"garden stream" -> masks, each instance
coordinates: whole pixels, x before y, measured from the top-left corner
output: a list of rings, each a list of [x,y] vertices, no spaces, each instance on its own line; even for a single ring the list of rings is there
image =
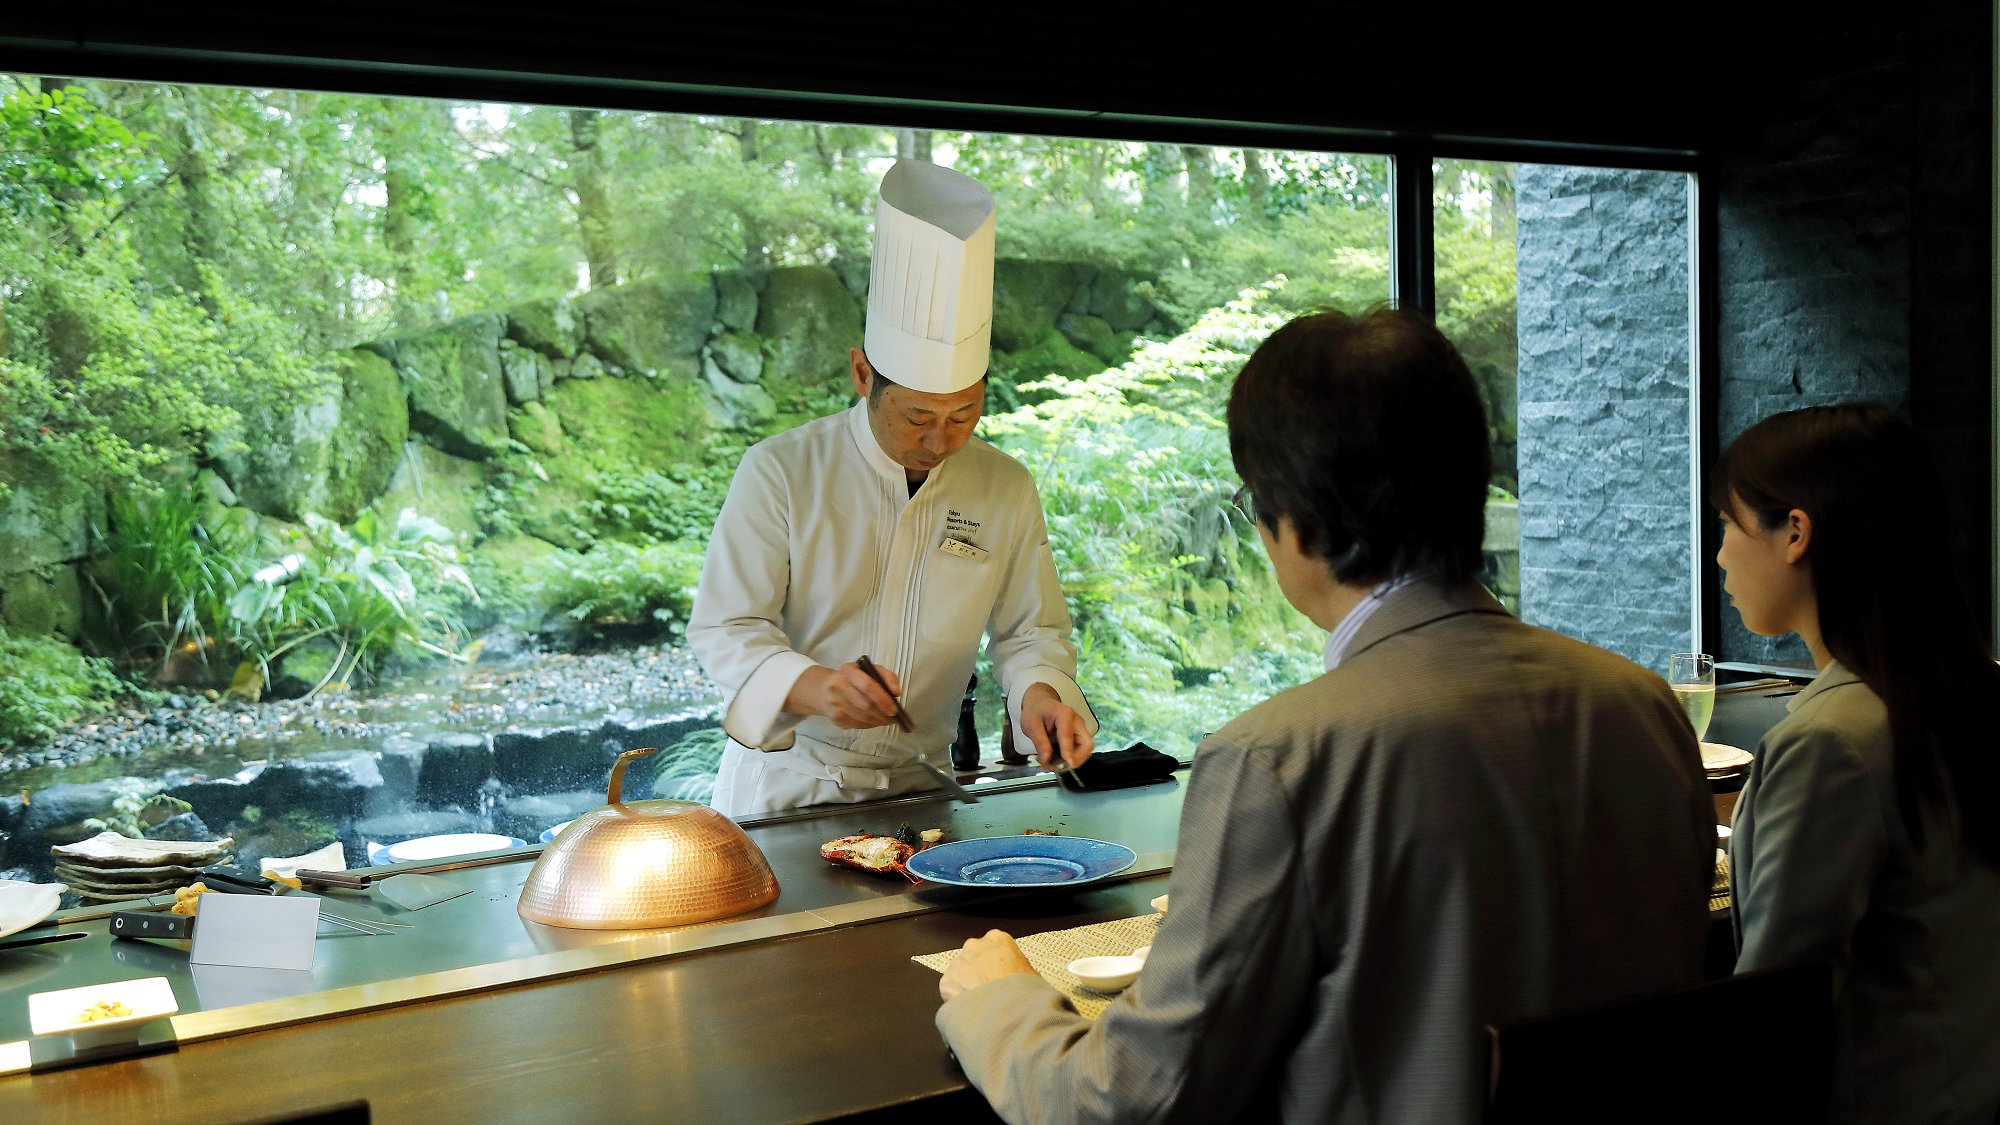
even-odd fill
[[[195,835],[234,835],[241,861],[340,838],[352,863],[366,862],[366,845],[438,831],[484,831],[531,838],[543,828],[603,802],[603,775],[618,752],[639,745],[686,746],[686,753],[659,755],[641,785],[660,784],[658,795],[705,797],[706,751],[719,718],[719,697],[684,647],[656,645],[595,652],[519,653],[410,676],[377,691],[258,703],[176,693],[154,708],[132,707],[74,726],[47,743],[0,755],[0,875],[47,877],[48,846],[92,834],[80,827],[87,818],[104,819],[123,796],[128,812],[156,792],[176,799],[148,810],[142,824],[183,809],[199,819]],[[628,781],[627,793],[654,795]]]

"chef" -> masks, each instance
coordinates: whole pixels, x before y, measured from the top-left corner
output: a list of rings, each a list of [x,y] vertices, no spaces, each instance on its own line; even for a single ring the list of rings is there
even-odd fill
[[[994,198],[977,180],[933,164],[900,160],[883,179],[878,208],[863,347],[849,350],[854,406],[765,440],[745,453],[715,525],[687,629],[690,647],[727,696],[725,748],[711,804],[738,818],[807,805],[865,801],[936,786],[918,761],[950,769],[947,754],[982,637],[1004,691],[1017,745],[1032,746],[1043,765],[1079,764],[1091,754],[1097,723],[1075,681],[1075,652],[1037,491],[1025,467],[972,434],[983,408],[991,322],[994,238]]]

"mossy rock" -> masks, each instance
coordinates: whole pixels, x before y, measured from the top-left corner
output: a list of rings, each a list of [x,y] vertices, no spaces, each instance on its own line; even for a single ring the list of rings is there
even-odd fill
[[[1032,346],[1054,330],[1056,320],[1077,293],[1079,285],[1075,269],[1068,263],[1007,259],[995,263],[992,338],[993,347],[1000,350],[1018,351]]]
[[[543,404],[557,416],[572,457],[600,467],[660,466],[697,455],[714,424],[693,383],[624,379],[565,380],[554,387]],[[544,460],[543,465],[553,473],[556,464]]]
[[[403,508],[411,508],[442,523],[458,535],[461,548],[477,540],[482,530],[474,505],[484,494],[488,472],[483,464],[453,456],[419,443],[410,446],[387,488],[373,507],[392,521]]]
[[[739,383],[757,383],[763,375],[764,359],[761,340],[751,332],[726,332],[715,337],[708,345],[710,357],[721,372]]]
[[[576,355],[582,336],[574,305],[567,298],[554,298],[516,306],[506,311],[508,337],[544,355],[557,358],[569,358]]]
[[[766,345],[762,382],[776,399],[784,399],[792,390],[847,379],[849,349],[862,344],[863,310],[832,269],[821,265],[774,270],[769,274],[758,308],[756,332]]]
[[[350,520],[387,486],[407,438],[409,419],[403,391],[394,367],[375,350],[355,347],[325,356],[327,380],[315,387],[285,397],[238,402],[238,423],[218,434],[210,445],[218,470],[239,504],[257,513],[295,521],[309,511],[343,523]]]
[[[522,347],[512,340],[501,340],[500,354],[504,383],[509,402],[516,405],[538,400],[555,382],[555,369],[549,357],[536,350]]]
[[[511,533],[490,537],[468,552],[468,566],[481,590],[483,603],[496,614],[496,619],[525,630],[538,629],[543,613],[541,607],[533,604],[527,587],[545,560],[565,553],[556,545],[530,534]]]
[[[1127,333],[1140,331],[1150,322],[1163,315],[1151,298],[1141,291],[1141,286],[1152,281],[1150,277],[1129,271],[1112,269],[1103,269],[1098,271],[1090,286],[1089,293],[1076,310],[1103,318],[1116,332]]]
[[[68,475],[57,472],[33,458],[0,450],[0,479],[9,489],[0,499],[0,542],[7,546],[0,554],[0,578],[80,557],[87,548],[87,527],[94,521],[101,524],[103,517],[103,495]]]
[[[1024,351],[1010,353],[994,351],[989,371],[992,385],[1002,393],[1002,401],[1013,394],[1017,384],[1035,381],[1052,374],[1078,379],[1098,374],[1107,368],[1105,361],[1078,348],[1054,331]]]
[[[731,270],[717,273],[715,279],[718,297],[716,319],[726,330],[743,331],[751,329],[756,321],[759,291],[766,279],[764,271]]]
[[[1060,316],[1055,323],[1056,328],[1070,343],[1102,360],[1107,367],[1115,367],[1128,361],[1133,353],[1132,335],[1118,333],[1103,319],[1092,315],[1071,313]]]
[[[395,364],[409,395],[410,425],[430,443],[455,456],[477,459],[491,456],[505,447],[507,399],[499,353],[502,318],[497,314],[485,314],[456,321],[441,328],[392,342]]]
[[[565,448],[564,433],[559,417],[541,402],[535,400],[509,413],[509,430],[514,439],[538,453],[554,456],[563,454]]]
[[[70,565],[55,564],[36,570],[10,576],[0,592],[0,621],[17,634],[56,634],[74,641],[82,625],[83,598],[76,570]]]
[[[675,376],[691,379],[696,372],[692,361],[707,338],[716,313],[716,288],[706,272],[596,289],[577,302],[584,316],[589,349],[606,361],[631,372],[654,377]]]

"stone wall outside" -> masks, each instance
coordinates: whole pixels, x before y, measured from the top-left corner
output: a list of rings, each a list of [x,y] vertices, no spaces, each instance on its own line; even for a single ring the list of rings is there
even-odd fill
[[[1521,607],[1523,619],[1663,669],[1666,655],[1690,646],[1692,621],[1690,467],[1690,226],[1688,176],[1678,173],[1523,164],[1517,168]]]

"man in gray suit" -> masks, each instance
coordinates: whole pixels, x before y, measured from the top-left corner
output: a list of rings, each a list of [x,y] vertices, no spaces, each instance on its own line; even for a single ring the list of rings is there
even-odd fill
[[[1324,675],[1254,707],[1200,744],[1182,814],[1170,906],[1142,975],[1094,1025],[1078,1016],[999,930],[968,942],[943,979],[938,1024],[971,1079],[1006,1120],[1024,1122],[1131,1120],[1476,1121],[1486,1101],[1485,1027],[1694,983],[1700,979],[1715,836],[1713,808],[1693,732],[1662,678],[1619,657],[1517,621],[1478,585],[1490,454],[1481,397],[1462,359],[1435,328],[1416,316],[1379,308],[1357,318],[1330,312],[1299,318],[1274,332],[1242,369],[1229,400],[1230,445],[1285,597],[1330,634]]]

